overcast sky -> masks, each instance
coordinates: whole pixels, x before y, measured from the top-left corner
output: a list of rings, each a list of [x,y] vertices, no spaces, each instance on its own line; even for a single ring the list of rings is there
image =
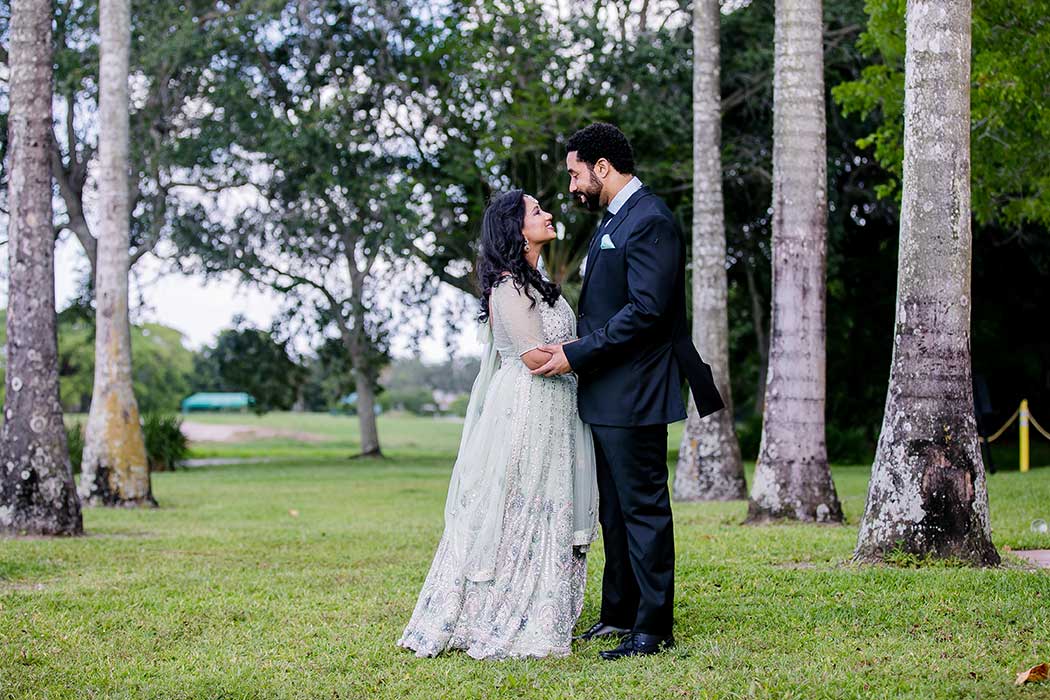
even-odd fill
[[[187,346],[195,350],[213,342],[219,331],[230,326],[234,315],[241,314],[255,326],[266,329],[280,308],[279,295],[236,284],[236,276],[231,275],[221,281],[164,272],[163,264],[152,255],[146,255],[136,264],[131,283],[131,303],[134,322],[157,322],[183,332]],[[57,244],[55,270],[57,308],[65,308],[76,294],[79,280],[84,276],[87,265],[81,247],[73,236],[66,232]],[[436,322],[430,335],[421,345],[421,354],[425,360],[433,362],[446,358],[444,323]],[[476,341],[474,332],[458,333],[455,346],[458,353],[480,355],[481,348]],[[395,335],[392,345],[395,356],[404,357],[412,354],[407,336]],[[6,307],[7,291],[6,277],[7,251],[1,248],[0,267],[4,273],[0,291],[0,304]],[[438,308],[443,308],[456,296],[463,293],[445,286],[435,302]]]

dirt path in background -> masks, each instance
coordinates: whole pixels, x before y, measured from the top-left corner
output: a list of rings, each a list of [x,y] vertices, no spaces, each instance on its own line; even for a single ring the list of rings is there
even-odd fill
[[[180,428],[190,442],[248,442],[259,439],[272,438],[287,438],[307,442],[322,442],[331,440],[330,436],[284,429],[257,426],[197,423],[185,420]]]

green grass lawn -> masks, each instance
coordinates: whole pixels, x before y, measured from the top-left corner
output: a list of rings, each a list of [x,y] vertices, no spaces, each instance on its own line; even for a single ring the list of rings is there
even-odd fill
[[[150,511],[87,510],[87,537],[69,540],[0,540],[0,698],[552,698],[689,698],[1050,697],[1050,683],[1014,689],[1014,674],[1050,657],[1050,574],[1026,570],[1009,553],[1001,569],[857,567],[848,563],[865,497],[868,466],[837,466],[834,475],[849,525],[740,527],[746,503],[675,504],[677,550],[676,651],[658,657],[607,663],[596,656],[607,644],[587,643],[566,659],[482,663],[458,653],[423,660],[395,647],[441,532],[444,494],[459,432],[459,424],[385,415],[380,426],[389,458],[380,462],[351,460],[356,424],[347,417],[279,415],[210,417],[231,422],[268,421],[274,426],[332,435],[333,442],[207,446],[196,455],[279,455],[280,461],[154,474],[154,492],[163,507]],[[1032,518],[1050,519],[1050,468],[1038,468],[1027,474],[1003,471],[989,477],[994,538],[999,548],[1050,547],[1050,536],[1029,531]],[[590,559],[591,580],[582,622],[596,619],[601,558],[599,546]]]

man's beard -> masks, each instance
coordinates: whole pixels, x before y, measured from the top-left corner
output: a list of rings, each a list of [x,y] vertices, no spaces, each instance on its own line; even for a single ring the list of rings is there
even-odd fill
[[[590,173],[590,190],[579,190],[574,196],[577,203],[584,207],[589,211],[596,212],[601,209],[600,197],[602,188],[602,183],[591,171]]]

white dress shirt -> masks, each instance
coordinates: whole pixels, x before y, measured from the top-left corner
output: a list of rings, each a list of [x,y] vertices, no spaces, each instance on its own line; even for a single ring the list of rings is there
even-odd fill
[[[607,209],[611,214],[615,216],[629,198],[644,185],[635,175],[620,191],[610,202]]]

